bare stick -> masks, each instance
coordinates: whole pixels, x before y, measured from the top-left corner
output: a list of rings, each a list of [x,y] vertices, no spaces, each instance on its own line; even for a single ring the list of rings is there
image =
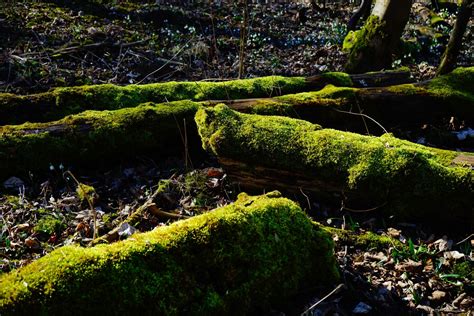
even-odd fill
[[[321,303],[327,299],[332,295],[338,292],[343,288],[345,287],[344,284],[341,283],[332,291],[324,297],[309,308],[300,315],[303,316],[307,316],[309,312]]]
[[[371,120],[379,126],[384,132],[388,134],[388,132],[381,124],[371,117],[365,114],[361,113],[357,113],[351,112],[335,109],[334,110],[338,112],[354,115],[357,115],[365,117]]]

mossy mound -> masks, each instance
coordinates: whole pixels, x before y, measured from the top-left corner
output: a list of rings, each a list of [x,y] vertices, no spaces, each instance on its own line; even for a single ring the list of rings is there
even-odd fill
[[[196,120],[204,148],[212,152],[220,158],[240,162],[247,166],[250,173],[254,172],[254,168],[261,166],[277,170],[283,170],[314,180],[315,187],[306,189],[315,189],[332,192],[347,197],[354,196],[354,200],[367,202],[404,217],[436,221],[445,220],[466,220],[469,225],[473,225],[474,173],[469,167],[465,167],[452,163],[459,153],[431,148],[398,139],[389,134],[378,137],[363,136],[358,134],[322,128],[305,121],[289,118],[243,114],[233,111],[224,105],[219,105],[214,108],[200,109],[196,115]],[[283,181],[290,185],[298,180],[283,177],[274,181],[268,180],[267,184],[276,186]]]
[[[308,218],[295,203],[274,192],[253,198],[242,193],[235,204],[223,207],[202,215],[145,233],[135,234],[127,240],[109,245],[101,245],[90,248],[75,246],[62,247],[25,267],[0,277],[0,311],[1,315],[18,314],[138,314],[169,315],[186,314],[205,315],[228,314],[239,315],[262,312],[271,305],[280,305],[304,286],[328,284],[337,280],[338,275],[333,254],[333,243],[329,234],[323,231]]]
[[[194,102],[188,101],[179,101],[160,105],[146,104],[133,108],[129,108],[112,111],[88,111],[67,117],[58,121],[46,123],[27,123],[20,125],[0,127],[0,177],[26,174],[30,171],[35,172],[47,172],[49,164],[58,165],[62,163],[67,167],[79,164],[83,166],[106,164],[132,158],[138,155],[146,154],[159,157],[184,154],[184,145],[182,133],[184,133],[184,121],[186,121],[189,143],[189,152],[196,152],[199,148],[199,140],[193,119],[199,105]]]

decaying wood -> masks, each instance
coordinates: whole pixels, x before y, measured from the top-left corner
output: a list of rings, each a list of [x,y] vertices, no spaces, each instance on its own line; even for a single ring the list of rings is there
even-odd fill
[[[220,163],[231,179],[235,180],[243,190],[263,191],[275,189],[298,193],[302,190],[307,193],[312,193],[319,198],[341,203],[347,208],[354,210],[369,209],[380,210],[399,217],[432,222],[464,220],[470,225],[474,224],[472,204],[474,189],[473,154],[440,150],[403,141],[389,135],[372,137],[322,128],[304,121],[280,117],[267,117],[236,112],[223,105],[212,108],[199,109],[196,119],[204,147],[217,156]]]
[[[349,74],[349,78],[350,78],[352,82],[354,87],[383,87],[393,85],[408,83],[412,82],[411,73],[408,71],[399,70],[401,71],[383,71],[366,73],[358,74]],[[328,77],[324,75],[318,75],[307,77],[306,79],[308,87],[308,91],[313,90],[321,89],[328,84],[335,84],[335,82],[331,82]]]

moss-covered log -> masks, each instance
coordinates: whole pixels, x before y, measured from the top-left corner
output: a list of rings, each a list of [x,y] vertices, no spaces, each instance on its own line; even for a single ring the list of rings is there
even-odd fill
[[[184,130],[187,131],[189,152],[196,152],[199,148],[199,139],[194,121],[194,115],[198,107],[197,103],[189,101],[180,101],[159,105],[146,104],[133,108],[129,108],[112,111],[87,111],[80,114],[69,116],[58,121],[46,123],[29,123],[0,127],[0,177],[26,174],[30,171],[35,172],[47,171],[49,164],[59,165],[61,163],[67,167],[75,165],[93,165],[108,164],[143,154],[156,157],[184,154],[185,147],[183,139]],[[186,121],[187,129],[183,128]]]
[[[392,214],[433,222],[463,220],[468,225],[473,225],[474,173],[469,166],[462,165],[472,160],[473,155],[430,148],[398,139],[388,134],[378,137],[372,137],[329,129],[325,129],[305,121],[282,117],[269,117],[238,113],[222,104],[212,108],[200,109],[195,117],[204,148],[217,155],[221,164],[229,175],[240,183],[243,188],[266,189],[278,188],[283,190],[313,192],[323,198],[343,200],[346,207],[354,209],[380,208]]]
[[[356,130],[365,129],[364,122],[361,117],[353,116],[339,111],[363,113],[373,118],[386,127],[414,125],[419,126],[426,123],[447,121],[452,116],[464,121],[468,124],[474,122],[474,67],[459,68],[450,74],[417,84],[407,84],[376,88],[337,87],[330,85],[319,91],[285,95],[271,98],[235,100],[228,101],[218,100],[207,102],[213,105],[224,102],[234,109],[245,112],[260,114],[274,114],[297,117],[331,127],[342,129]],[[373,124],[370,120],[366,120],[367,125]],[[376,127],[375,131],[380,131],[380,127]]]
[[[337,280],[338,276],[332,249],[333,245],[330,235],[322,230],[308,218],[294,202],[280,197],[274,192],[257,198],[241,194],[235,204],[146,233],[136,234],[127,240],[113,244],[84,248],[77,246],[64,246],[23,268],[0,277],[0,311],[1,315],[74,314],[93,314],[200,315],[240,315],[263,312],[270,306],[279,306],[304,286],[326,285]]]
[[[230,100],[234,99],[270,97],[285,94],[322,89],[326,84],[332,84],[336,86],[382,86],[397,83],[405,83],[409,81],[410,73],[405,71],[371,73],[352,76],[342,73],[333,72],[306,78],[302,77],[289,78],[276,76],[242,80],[235,80],[219,82],[172,82],[141,85],[118,86],[110,84],[60,88],[56,88],[48,92],[30,95],[17,95],[5,93],[0,93],[0,124],[19,124],[25,122],[42,122],[59,119],[67,115],[78,113],[87,110],[112,110],[129,107],[133,107],[146,102],[163,102],[183,100],[191,100],[198,101],[214,99]]]
[[[178,155],[184,152],[183,134],[184,130],[183,121],[186,120],[189,152],[194,153],[200,150],[199,141],[193,118],[199,106],[203,104],[214,105],[218,102],[177,101],[168,103],[158,104],[147,103],[138,107],[109,111],[88,111],[48,123],[26,123],[21,125],[0,127],[0,178],[12,175],[20,175],[29,172],[47,171],[50,163],[56,165],[62,163],[66,166],[115,161],[143,154],[156,156],[161,155]],[[442,76],[422,86],[395,86],[387,88],[368,89],[328,86],[320,91],[281,96],[269,99],[259,99],[228,101],[229,106],[236,110],[257,114],[293,116],[320,123],[327,127],[333,127],[358,131],[364,127],[362,118],[337,111],[359,111],[353,108],[356,100],[366,100],[358,103],[364,113],[375,118],[388,128],[392,126],[416,122],[438,116],[445,117],[454,113],[468,121],[471,117],[473,101],[473,68],[461,69],[446,76]],[[411,103],[415,98],[430,100],[418,108]],[[385,102],[381,102],[377,95],[383,95]]]
[[[48,92],[22,96],[4,93],[0,95],[0,124],[16,124],[28,121],[33,122],[42,122],[59,119],[67,115],[78,113],[87,110],[112,110],[129,107],[133,107],[146,102],[164,102],[182,100],[230,99],[252,97],[266,97],[283,93],[292,93],[304,91],[306,82],[304,77],[291,78],[277,77],[265,77],[256,79],[227,81],[223,82],[173,82],[139,85],[117,86],[111,84],[56,88]]]

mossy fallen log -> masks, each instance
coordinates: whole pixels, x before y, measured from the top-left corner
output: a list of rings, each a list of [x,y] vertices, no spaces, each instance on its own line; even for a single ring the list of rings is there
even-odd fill
[[[147,103],[141,106],[110,111],[89,111],[69,116],[60,120],[46,123],[26,123],[21,125],[0,127],[0,178],[32,172],[47,171],[50,164],[57,165],[62,163],[67,166],[95,164],[116,161],[143,154],[158,156],[167,156],[178,155],[184,152],[184,120],[186,120],[187,150],[191,153],[200,153],[200,142],[194,122],[194,115],[200,105],[215,105],[216,102],[178,101],[160,104]],[[366,90],[346,87],[327,86],[320,91],[288,95],[268,99],[228,101],[229,107],[240,111],[259,114],[293,116],[320,123],[325,126],[356,131],[363,130],[364,126],[362,119],[338,111],[350,111],[354,99],[363,98]],[[400,104],[394,101],[391,106],[386,103],[373,102],[360,103],[363,113],[371,115],[388,128],[435,114],[436,102],[429,105],[432,109],[418,115],[408,115],[413,109],[406,105],[413,95],[408,92],[401,96],[408,101]],[[462,80],[469,79],[467,75],[460,75],[465,69],[459,69],[455,73],[441,77],[429,83],[433,93],[449,97],[440,97],[439,102],[445,100],[444,107],[450,107],[450,97],[462,104],[472,98],[471,92],[462,89],[456,90],[450,89],[449,85],[461,85]],[[413,88],[402,86],[394,86],[389,88],[394,96],[399,96],[399,90],[409,90]],[[404,115],[393,115],[400,110]],[[474,72],[468,69],[468,75]]]
[[[305,90],[305,78],[300,77],[294,78],[288,78],[275,76],[245,80],[235,80],[223,82],[173,82],[139,85],[118,86],[110,84],[57,88],[48,92],[24,96],[4,93],[0,95],[0,124],[18,124],[26,121],[35,122],[41,122],[59,119],[67,115],[78,113],[87,110],[112,110],[129,107],[133,107],[146,102],[163,102],[183,100],[229,99],[251,97],[266,97],[281,93],[293,93]]]
[[[200,150],[200,142],[194,121],[194,115],[198,107],[197,103],[189,101],[179,101],[158,105],[146,104],[133,108],[129,108],[112,111],[88,111],[67,117],[58,121],[43,123],[27,123],[20,125],[0,126],[0,178],[15,175],[23,175],[29,172],[46,172],[50,163],[57,166],[61,163],[67,167],[74,166],[105,165],[141,155],[149,155],[149,157],[179,156],[185,152],[184,132],[187,132],[187,151],[195,153]]]
[[[473,159],[471,154],[440,150],[404,141],[387,134],[380,137],[373,137],[323,128],[305,121],[283,117],[263,116],[238,113],[223,105],[219,105],[214,108],[203,108],[198,111],[196,119],[204,148],[215,154],[228,174],[244,188],[263,190],[280,189],[299,192],[300,189],[317,194],[321,198],[343,201],[346,208],[357,209],[378,208],[399,216],[435,222],[464,220],[467,225],[473,225],[474,173],[467,164]]]
[[[32,122],[42,122],[59,119],[65,116],[88,110],[113,110],[128,107],[133,107],[146,102],[162,102],[186,100],[200,101],[214,99],[222,99],[229,100],[234,99],[272,97],[272,96],[320,89],[329,83],[338,86],[381,86],[391,84],[395,82],[409,82],[410,73],[405,71],[397,72],[381,72],[350,76],[346,74],[333,72],[307,78],[301,77],[284,77],[274,76],[251,79],[216,82],[173,82],[139,85],[117,86],[111,84],[56,88],[48,92],[29,95],[17,95],[6,93],[0,93],[0,124],[19,124],[27,121]]]
[[[264,196],[252,197],[241,194],[235,204],[223,207],[206,214],[159,228],[147,233],[135,234],[127,240],[109,245],[101,245],[90,248],[75,246],[64,246],[23,268],[0,276],[0,311],[2,315],[19,314],[89,314],[204,315],[240,315],[263,312],[270,306],[280,306],[299,290],[306,286],[327,285],[337,280],[338,274],[333,253],[333,243],[329,234],[323,231],[305,215],[297,204],[273,192]]]
[[[387,128],[403,126],[419,126],[426,123],[438,122],[445,122],[454,117],[469,124],[474,122],[474,67],[460,68],[447,75],[439,77],[429,81],[416,84],[407,84],[376,88],[337,87],[330,85],[319,91],[285,95],[269,98],[234,100],[217,100],[206,102],[211,105],[225,103],[234,109],[244,112],[259,114],[269,114],[282,115],[301,118],[330,127],[353,130],[365,129],[365,124],[374,125],[370,120],[364,120],[360,117],[349,115],[345,112],[362,113],[375,119]],[[377,126],[376,131],[381,130]]]

